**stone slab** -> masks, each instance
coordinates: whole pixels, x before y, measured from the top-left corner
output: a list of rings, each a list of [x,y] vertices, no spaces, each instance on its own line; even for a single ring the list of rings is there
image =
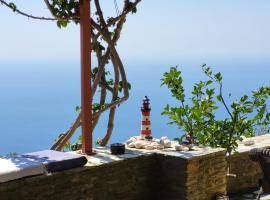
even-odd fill
[[[96,153],[97,154],[89,156],[85,155],[88,160],[86,166],[96,166],[108,163],[134,158],[141,156],[144,156],[156,154],[160,154],[166,156],[171,156],[190,160],[193,159],[197,159],[200,157],[210,156],[214,156],[217,153],[224,152],[224,149],[220,148],[212,149],[214,148],[206,147],[202,148],[198,147],[194,147],[194,150],[190,151],[176,151],[172,148],[168,148],[161,150],[150,150],[140,149],[126,148],[126,150],[125,154],[121,155],[112,155],[108,147],[97,147],[94,149]]]
[[[266,135],[262,135],[251,138],[253,139],[255,143],[253,145],[247,146],[242,143],[243,142],[238,142],[238,146],[239,145],[237,149],[235,150],[240,153],[247,152],[254,148],[259,148],[270,147],[270,134],[264,134]]]

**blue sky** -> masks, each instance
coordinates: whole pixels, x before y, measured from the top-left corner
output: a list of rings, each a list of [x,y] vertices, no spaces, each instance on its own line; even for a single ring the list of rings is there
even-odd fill
[[[183,58],[191,59],[204,60],[207,58],[226,59],[261,59],[265,60],[270,58],[270,1],[266,0],[175,0],[166,1],[143,0],[138,9],[137,14],[129,16],[117,48],[124,59],[145,59],[149,60]],[[0,6],[0,60],[62,60],[66,59],[79,60],[79,26],[71,25],[66,29],[58,29],[54,23],[35,20],[30,20],[26,18],[15,14],[3,6]],[[48,16],[49,13],[42,1],[30,0],[24,1],[18,0],[14,1],[20,9],[35,15]],[[113,4],[103,0],[103,6],[107,12],[115,12]]]

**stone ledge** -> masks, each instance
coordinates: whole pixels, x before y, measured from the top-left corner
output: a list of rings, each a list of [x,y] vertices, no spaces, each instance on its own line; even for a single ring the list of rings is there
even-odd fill
[[[87,156],[88,162],[85,167],[65,171],[46,176],[45,175],[26,178],[1,184],[0,185],[0,192],[1,200],[10,200],[19,198],[28,200],[35,199],[38,195],[38,199],[59,199],[72,200],[76,199],[115,200],[127,200],[148,199],[175,200],[179,199],[188,200],[207,200],[212,198],[218,192],[225,192],[226,188],[225,165],[226,167],[225,153],[223,149],[216,149],[200,148],[196,151],[186,152],[176,152],[172,149],[160,150],[135,150],[127,149],[126,154],[117,156],[110,154],[108,148],[96,148],[97,154],[93,156]],[[217,162],[217,165],[212,164]]]
[[[138,199],[185,200],[207,200],[213,198],[217,192],[234,192],[257,186],[257,181],[262,175],[260,168],[257,164],[249,160],[248,155],[249,150],[256,147],[270,147],[270,135],[263,135],[254,138],[256,144],[249,146],[245,146],[239,143],[238,153],[232,156],[232,172],[237,174],[236,178],[226,178],[226,158],[224,149],[196,148],[195,151],[177,152],[171,148],[160,150],[149,150],[127,149],[126,154],[117,156],[111,155],[108,148],[96,148],[97,154],[93,156],[87,156],[88,162],[84,167],[65,171],[45,176],[46,175],[25,178],[18,180],[0,184],[0,194],[1,200],[23,199],[29,200],[38,198],[39,199],[62,199],[69,200],[79,199],[100,200],[129,199],[134,200]]]
[[[88,166],[96,166],[108,163],[124,160],[141,156],[145,156],[149,155],[158,154],[165,156],[170,156],[189,160],[202,158],[203,157],[214,157],[218,154],[224,154],[225,150],[221,148],[217,148],[215,149],[207,147],[202,148],[196,147],[191,151],[176,151],[172,148],[168,148],[161,150],[152,150],[138,149],[128,148],[126,149],[126,153],[122,155],[111,155],[110,152],[109,148],[103,147],[97,147],[99,148],[95,148],[95,150],[97,154],[92,156],[86,156],[89,162],[85,165]]]
[[[255,144],[249,146],[245,146],[243,143],[239,142],[239,146],[236,150],[238,153],[233,154],[230,159],[231,165],[231,172],[237,176],[235,177],[228,177],[227,180],[227,191],[230,193],[240,192],[245,191],[251,188],[255,188],[258,187],[258,181],[263,175],[260,167],[259,164],[254,162],[249,159],[249,151],[254,148],[269,148],[270,146],[270,135],[269,134],[265,135],[262,135],[251,138],[254,140]]]
[[[254,139],[255,144],[248,146],[245,145],[241,142],[238,143],[239,147],[235,150],[239,153],[249,152],[251,149],[256,148],[266,148],[270,147],[270,135],[268,134],[264,134],[266,135],[263,135],[252,137],[253,141]]]

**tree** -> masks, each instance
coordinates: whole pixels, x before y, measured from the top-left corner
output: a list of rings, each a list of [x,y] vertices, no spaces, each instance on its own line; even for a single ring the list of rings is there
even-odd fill
[[[124,66],[117,51],[116,46],[128,14],[137,12],[137,6],[142,0],[136,0],[132,1],[128,0],[123,0],[123,5],[120,12],[116,1],[114,1],[117,13],[117,16],[105,16],[100,4],[100,0],[93,0],[94,8],[94,15],[91,19],[92,23],[92,34],[91,39],[93,52],[96,56],[98,66],[92,69],[92,99],[95,95],[99,95],[99,101],[94,103],[92,108],[93,112],[93,127],[95,128],[102,113],[109,110],[109,116],[106,134],[99,142],[100,146],[105,146],[111,137],[114,125],[114,119],[117,106],[121,104],[128,99],[131,86],[127,80]],[[77,24],[80,23],[79,12],[79,0],[44,0],[44,2],[51,13],[52,17],[34,16],[19,10],[15,4],[11,2],[9,3],[4,0],[0,0],[1,4],[9,8],[14,12],[32,19],[55,21],[60,29],[61,28],[67,27],[69,23],[73,22]],[[61,134],[57,140],[50,149],[57,150],[63,150],[64,146],[70,139],[75,132],[81,125],[81,120],[80,107],[75,108],[79,112],[78,116],[73,124],[68,130]],[[106,69],[112,63],[113,71],[113,75]]]
[[[238,145],[238,141],[243,141],[243,136],[248,137],[255,136],[258,132],[270,133],[270,113],[268,107],[269,107],[270,93],[270,86],[264,86],[252,92],[252,96],[243,95],[239,100],[235,100],[229,104],[226,103],[223,93],[223,89],[222,74],[213,72],[210,67],[205,64],[201,66],[204,73],[208,79],[205,81],[200,81],[195,84],[191,93],[191,98],[187,97],[185,93],[185,89],[183,85],[183,79],[181,71],[176,67],[172,67],[169,71],[164,73],[162,80],[162,85],[166,85],[172,95],[178,102],[178,106],[170,106],[168,103],[161,114],[168,115],[171,121],[168,124],[176,124],[179,129],[193,136],[193,142],[200,145],[213,147],[214,148],[220,147],[225,149],[228,155],[228,175],[232,175],[230,172],[230,159],[232,154],[236,152]],[[226,111],[225,115],[220,120],[216,115],[216,111],[222,106]],[[185,134],[180,137],[174,139],[180,142],[186,136]]]

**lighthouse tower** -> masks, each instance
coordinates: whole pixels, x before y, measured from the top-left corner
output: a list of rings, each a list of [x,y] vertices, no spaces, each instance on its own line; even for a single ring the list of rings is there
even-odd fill
[[[142,115],[141,128],[141,138],[144,139],[147,137],[151,136],[151,127],[150,116],[150,112],[151,108],[149,106],[149,100],[147,96],[145,96],[145,98],[143,100],[143,104],[141,108]]]

